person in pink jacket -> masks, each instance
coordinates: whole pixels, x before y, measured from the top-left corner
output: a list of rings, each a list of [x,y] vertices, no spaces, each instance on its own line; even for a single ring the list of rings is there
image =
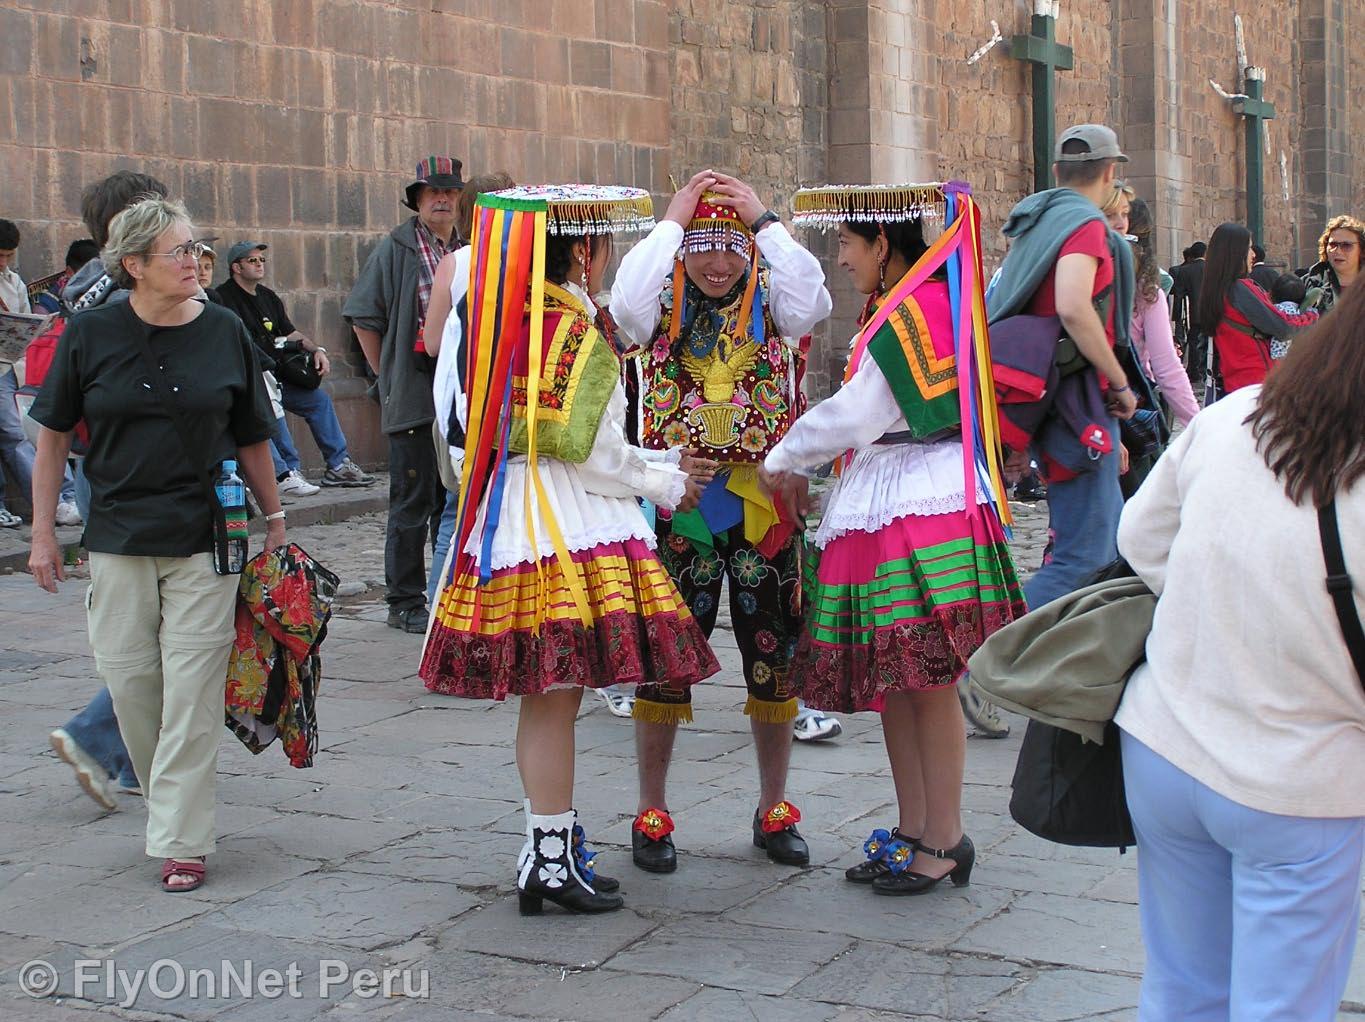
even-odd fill
[[[1177,423],[1182,427],[1188,424],[1200,410],[1175,345],[1168,299],[1159,282],[1159,267],[1152,245],[1153,220],[1149,205],[1140,198],[1133,198],[1129,208],[1129,232],[1135,252],[1136,290],[1131,335],[1133,345],[1144,372],[1155,384]],[[1155,459],[1151,457],[1130,456],[1128,469],[1120,480],[1125,499],[1135,492],[1150,470]]]

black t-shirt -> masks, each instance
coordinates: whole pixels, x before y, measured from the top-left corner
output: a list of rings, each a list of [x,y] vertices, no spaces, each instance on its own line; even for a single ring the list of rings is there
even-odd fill
[[[254,294],[249,293],[239,286],[234,279],[230,278],[217,288],[218,297],[222,304],[237,314],[245,325],[249,334],[261,350],[270,353],[274,351],[273,338],[286,337],[295,332],[296,328],[288,316],[283,303],[278,294],[266,286],[258,284]]]
[[[173,328],[143,325],[128,302],[94,308],[71,319],[59,340],[54,359],[30,413],[37,422],[59,432],[68,432],[83,418],[90,431],[90,447],[83,466],[91,491],[91,507],[83,542],[90,551],[128,555],[182,557],[212,549],[211,510],[172,417],[148,375],[136,331],[150,330],[150,344],[183,417],[194,432],[187,442],[207,459],[207,467],[236,456],[237,449],[270,439],[276,427],[253,348],[241,322],[227,309],[208,303],[191,323]]]

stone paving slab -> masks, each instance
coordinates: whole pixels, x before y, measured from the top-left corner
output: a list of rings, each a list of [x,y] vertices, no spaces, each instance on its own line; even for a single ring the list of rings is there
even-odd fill
[[[620,878],[628,908],[606,917],[519,916],[511,869],[524,826],[513,749],[517,708],[429,694],[414,677],[421,639],[388,629],[375,579],[381,572],[382,516],[360,516],[344,524],[293,528],[292,535],[349,583],[324,650],[321,750],[313,770],[292,770],[276,748],[253,757],[225,730],[220,745],[218,844],[205,888],[171,897],[158,890],[158,866],[143,855],[144,808],[134,795],[107,813],[83,795],[47,746],[47,735],[100,688],[84,633],[82,568],[55,598],[38,592],[26,576],[0,574],[0,1022],[92,1022],[97,1019],[372,1022],[497,1022],[501,1020],[852,1022],[1117,1022],[1134,1018],[1141,964],[1134,853],[1055,846],[1020,831],[1008,817],[1009,788],[1021,727],[1007,741],[969,741],[963,814],[980,853],[971,886],[912,899],[883,898],[841,879],[871,828],[894,822],[894,797],[875,716],[847,717],[839,741],[794,748],[790,787],[814,854],[809,868],[776,867],[751,845],[750,827],[757,782],[733,637],[721,627],[715,643],[725,672],[696,691],[697,722],[680,735],[670,786],[682,866],[671,877],[642,874],[628,862],[636,784],[633,733],[597,696],[585,695],[577,732],[576,799],[604,872]],[[83,956],[135,970],[167,958],[198,969],[251,960],[258,969],[301,965],[301,997],[159,998],[144,991],[126,1009],[93,992],[74,999],[74,961]],[[425,997],[342,986],[319,995],[323,968],[426,970]],[[35,1001],[19,991],[19,965],[44,958],[62,973],[57,996]],[[1045,531],[1037,512],[1024,508],[1014,542],[1033,559]],[[1348,989],[1343,1019],[1365,1015],[1364,952]]]

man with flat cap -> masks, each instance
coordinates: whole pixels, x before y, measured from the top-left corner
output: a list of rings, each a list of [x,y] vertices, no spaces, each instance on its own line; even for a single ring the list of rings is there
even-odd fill
[[[430,156],[421,161],[402,201],[415,214],[393,229],[371,253],[343,307],[343,314],[352,327],[371,369],[377,375],[383,430],[389,441],[390,493],[385,552],[385,572],[389,627],[421,635],[427,626],[426,557],[445,501],[432,442],[434,360],[425,354],[422,338],[435,269],[441,258],[463,244],[456,230],[456,203],[463,186],[461,161],[450,156]]]

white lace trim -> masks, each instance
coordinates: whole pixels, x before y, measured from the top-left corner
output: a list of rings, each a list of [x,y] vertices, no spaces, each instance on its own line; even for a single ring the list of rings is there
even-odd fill
[[[930,516],[960,512],[967,506],[962,486],[962,444],[952,442],[935,445],[903,445],[867,448],[859,451],[831,495],[813,541],[820,550],[834,540],[854,532],[875,533],[899,519],[913,515]],[[988,489],[978,477],[977,504],[989,503]]]

